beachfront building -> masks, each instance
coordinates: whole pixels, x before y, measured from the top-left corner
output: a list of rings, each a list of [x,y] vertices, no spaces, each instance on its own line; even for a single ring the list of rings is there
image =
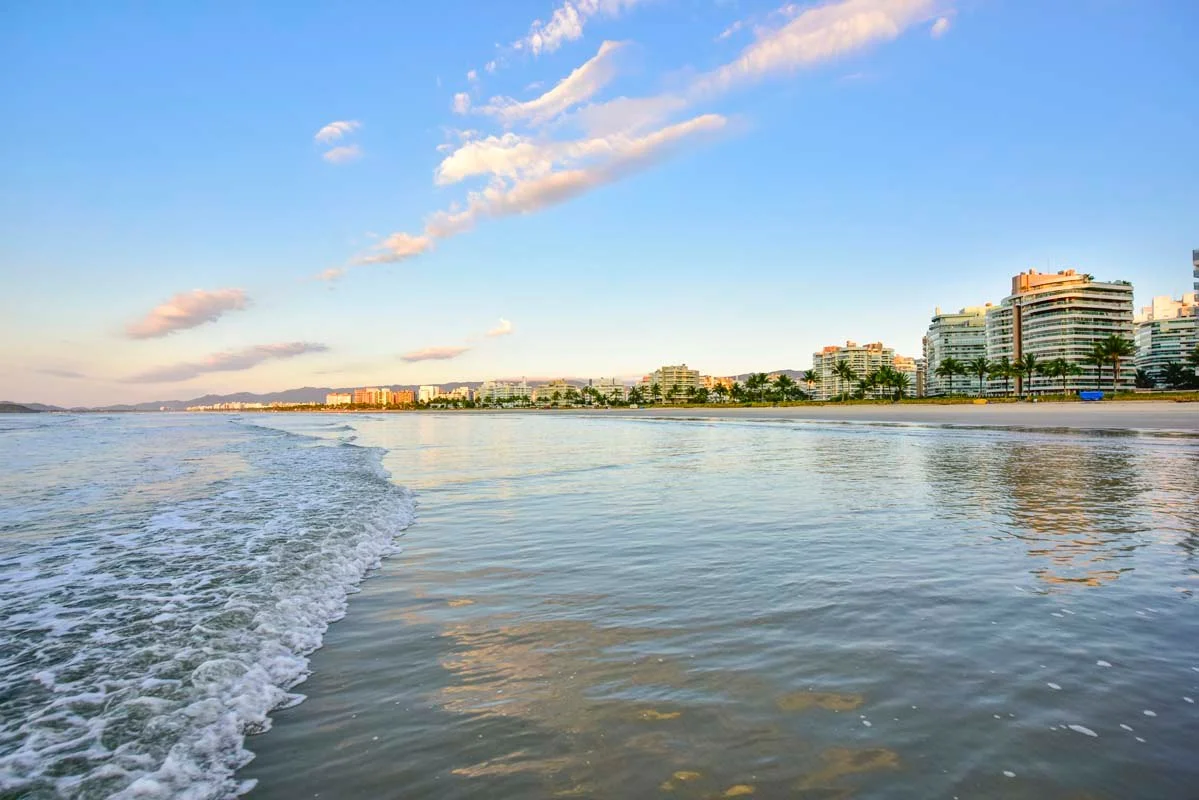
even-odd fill
[[[999,304],[988,309],[986,315],[986,356],[992,362],[1008,357],[1013,362],[1030,353],[1041,362],[1061,358],[1082,368],[1081,374],[1068,377],[1065,388],[1069,392],[1095,388],[1099,368],[1084,361],[1094,344],[1113,334],[1133,340],[1133,286],[1127,281],[1097,281],[1091,276],[1070,269],[1046,275],[1032,270],[1012,277],[1012,293]],[[1061,392],[1061,379],[1038,376],[1016,380],[1017,391],[1023,390],[1033,394]],[[1005,381],[993,378],[988,391],[996,394],[1004,392]],[[1131,368],[1126,375],[1121,374],[1121,385],[1131,386]],[[1108,367],[1104,373],[1111,379],[1112,370]]]
[[[901,357],[898,366],[894,350],[878,342],[860,345],[853,341],[847,341],[845,346],[827,346],[812,356],[813,369],[819,378],[813,387],[813,399],[824,401],[857,392],[857,382],[885,365],[908,372],[912,380],[909,393],[914,389],[916,374],[916,364],[914,359]],[[853,382],[845,382],[835,371],[840,362],[847,362],[857,376]],[[895,390],[880,387],[872,391],[869,396],[882,398]]]
[[[469,386],[462,385],[457,387],[442,395],[443,398],[455,401],[468,402],[473,400],[473,393]]]
[[[920,368],[918,359],[911,357],[896,355],[892,362],[892,367],[897,371],[906,374],[909,379],[909,383],[904,396],[911,397],[918,396],[917,392],[919,384],[919,372]]]
[[[566,402],[569,396],[577,400],[579,392],[579,388],[562,379],[558,379],[538,386],[533,389],[532,397],[534,401],[539,403]],[[554,395],[557,395],[556,401]]]
[[[658,384],[660,391],[661,397],[669,402],[685,402],[688,396],[688,390],[698,389],[701,385],[699,371],[688,368],[686,364],[678,365],[664,365],[643,379],[643,390],[648,394],[653,384]]]
[[[497,403],[510,403],[525,400],[532,398],[532,390],[524,380],[519,382],[498,380],[485,380],[476,393],[476,397],[479,402]]]
[[[358,405],[385,406],[392,404],[391,389],[384,387],[367,387],[355,389],[353,393],[353,404]]]
[[[326,394],[325,401],[325,406],[349,406],[353,401],[353,394],[346,392],[333,392]]]
[[[915,358],[916,366],[915,397],[925,397],[927,392],[927,363],[925,358]]]
[[[1197,305],[1197,293],[1185,293],[1179,301],[1166,296],[1153,297],[1151,305],[1143,307],[1134,319],[1136,351],[1135,362],[1136,369],[1146,371],[1161,386],[1166,384],[1165,374],[1167,366],[1172,363],[1187,367],[1187,357],[1199,343],[1199,309]]]
[[[416,392],[410,389],[399,389],[392,391],[391,400],[392,398],[392,405],[401,406],[413,406],[416,402]]]
[[[604,398],[610,400],[623,401],[626,396],[626,387],[622,381],[614,377],[609,378],[597,378],[590,381],[590,387],[596,392]]]
[[[977,358],[986,355],[986,314],[990,304],[966,307],[957,312],[944,313],[937,306],[923,341],[923,354],[925,363],[924,396],[942,396],[950,394],[951,390],[960,391],[968,384],[960,380],[953,382],[937,374],[937,370],[946,359],[953,359],[964,365]]]
[[[440,386],[432,385],[423,385],[418,387],[418,393],[417,398],[420,403],[431,403],[442,396]]]

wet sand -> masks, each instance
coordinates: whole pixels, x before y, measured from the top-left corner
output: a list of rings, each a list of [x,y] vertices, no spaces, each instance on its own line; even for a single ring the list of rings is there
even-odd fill
[[[620,409],[609,413],[647,418],[705,418],[763,420],[803,420],[868,423],[904,423],[922,425],[948,425],[1105,430],[1171,431],[1199,433],[1199,403],[1131,401],[1091,403],[1011,403],[976,405],[895,404],[891,405],[826,405],[775,407],[729,407]]]

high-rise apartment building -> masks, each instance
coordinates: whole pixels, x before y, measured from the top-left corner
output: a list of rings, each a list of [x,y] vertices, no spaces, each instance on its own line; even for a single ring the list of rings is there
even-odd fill
[[[943,361],[951,358],[963,364],[986,354],[986,314],[990,304],[966,307],[957,312],[943,313],[940,308],[936,308],[927,332],[923,339],[923,352],[925,364],[924,381],[924,396],[939,396],[949,394],[952,388],[960,388],[966,384],[958,382],[954,387],[949,380],[936,373]]]
[[[606,399],[610,399],[623,400],[626,395],[626,388],[623,382],[614,377],[609,378],[601,378],[593,379],[590,383],[590,387]]]
[[[416,404],[416,392],[410,390],[392,390],[392,404],[399,406],[410,406]]]
[[[392,404],[391,389],[386,387],[366,387],[362,388],[356,388],[353,393],[353,403],[357,405],[380,405],[384,406]]]
[[[579,388],[561,378],[538,386],[533,389],[532,398],[537,402],[554,402],[555,393],[558,401],[565,401],[568,396],[577,397]]]
[[[325,406],[349,406],[353,401],[353,394],[346,392],[334,392],[326,394],[325,401]]]
[[[441,396],[441,391],[440,386],[432,385],[424,385],[418,387],[418,401],[421,403],[429,403],[435,400]]]
[[[661,393],[661,397],[676,402],[682,402],[686,400],[690,390],[698,389],[702,385],[699,371],[688,368],[686,364],[678,365],[665,365],[656,370],[643,380],[644,390],[648,392],[654,383],[658,385]]]
[[[1197,305],[1197,293],[1185,293],[1179,301],[1166,296],[1154,297],[1150,306],[1144,306],[1135,318],[1135,334],[1136,350],[1135,365],[1138,370],[1144,370],[1160,384],[1164,383],[1165,370],[1169,363],[1187,365],[1187,357],[1199,343],[1199,309]]]
[[[812,355],[813,368],[819,380],[813,386],[813,399],[824,401],[857,391],[857,381],[864,379],[871,373],[886,366],[908,373],[912,380],[907,393],[914,394],[917,372],[915,359],[903,357],[897,359],[893,349],[878,342],[861,345],[848,340],[845,346],[828,346]],[[853,382],[845,382],[836,372],[837,364],[847,362],[856,376]],[[872,391],[870,396],[880,398],[887,396],[892,390],[881,387]]]
[[[1127,281],[1097,282],[1092,276],[1068,270],[1046,275],[1031,270],[1013,277],[1011,295],[986,311],[986,356],[992,362],[1006,357],[1014,361],[1030,353],[1042,362],[1062,358],[1080,367],[1083,373],[1066,378],[1067,392],[1092,388],[1096,385],[1098,368],[1084,361],[1094,344],[1112,334],[1133,340],[1133,286]],[[1061,392],[1062,379],[1037,376],[1017,378],[1017,387],[1032,393]],[[992,380],[989,389],[993,393],[1002,392],[1004,380]],[[1130,372],[1121,376],[1121,385],[1132,385]],[[1112,370],[1108,368],[1104,372],[1110,379]]]
[[[1196,293],[1199,294],[1199,249],[1195,249],[1192,254],[1193,262],[1193,271],[1194,285],[1193,287]]]

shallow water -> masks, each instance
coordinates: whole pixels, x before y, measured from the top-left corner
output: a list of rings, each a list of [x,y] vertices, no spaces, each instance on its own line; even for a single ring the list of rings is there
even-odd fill
[[[1199,587],[1199,440],[1175,437],[1066,434],[918,427],[421,414],[352,421],[360,443],[387,448],[384,466],[419,498],[418,522],[314,658],[307,702],[277,715],[273,731],[247,744],[258,756],[240,775],[260,782],[250,797],[774,797],[1192,797],[1199,781],[1199,619],[1193,594]],[[274,417],[270,423],[312,434],[321,418]]]
[[[1199,439],[789,422],[667,421],[539,415],[404,415],[48,417],[0,425],[0,450],[0,797],[220,797],[248,791],[251,798],[846,797],[1186,798],[1199,786],[1199,620],[1193,595],[1199,587]],[[332,627],[365,573],[389,553]]]

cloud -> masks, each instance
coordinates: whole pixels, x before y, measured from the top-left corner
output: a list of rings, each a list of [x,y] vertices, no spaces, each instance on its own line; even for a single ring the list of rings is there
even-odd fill
[[[423,235],[415,236],[400,232],[391,234],[376,246],[374,254],[362,256],[354,260],[354,264],[365,264],[388,263],[396,262],[422,254],[433,246],[432,238]]]
[[[471,100],[470,95],[464,92],[454,94],[451,105],[451,110],[456,114],[462,115],[467,113],[471,107]]]
[[[478,79],[478,74],[476,70],[473,69],[468,71],[466,75],[466,79],[470,82],[476,82]]]
[[[933,38],[940,38],[946,34],[949,30],[951,25],[951,21],[948,17],[942,16],[937,19],[931,28],[930,33]]]
[[[493,98],[488,106],[481,109],[484,113],[493,115],[506,124],[523,121],[535,124],[545,122],[593,96],[611,81],[616,74],[615,57],[625,46],[624,42],[604,41],[595,56],[573,71],[550,90],[535,99],[523,102],[504,97]]]
[[[645,0],[567,0],[555,10],[547,22],[534,21],[527,35],[513,44],[513,49],[532,52],[534,56],[555,51],[565,42],[577,40],[583,35],[584,28],[588,21],[598,16],[614,18]]]
[[[407,353],[400,357],[405,361],[412,363],[431,360],[450,360],[458,357],[471,349],[469,346],[443,346],[441,347],[431,347]]]
[[[672,153],[677,145],[694,136],[713,133],[725,127],[728,119],[720,115],[706,114],[658,130],[640,137],[619,136],[546,145],[540,155],[521,156],[532,166],[524,172],[514,169],[521,177],[508,181],[497,178],[483,190],[469,193],[467,207],[435,213],[427,221],[426,234],[443,239],[470,230],[480,217],[501,217],[532,212],[573,198],[590,190],[647,167]],[[549,171],[553,165],[566,165],[580,161],[589,162],[583,167]]]
[[[165,383],[186,381],[206,373],[247,370],[267,361],[291,358],[310,353],[324,352],[328,350],[327,345],[316,343],[295,342],[259,345],[236,351],[229,351],[211,355],[198,362],[181,362],[152,369],[125,379],[126,383]]]
[[[716,37],[716,41],[722,41],[731,37],[743,28],[745,24],[744,21],[739,20],[734,22],[724,30]]]
[[[87,379],[88,375],[71,370],[52,368],[42,368],[33,370],[40,374],[63,379]]]
[[[512,324],[508,319],[500,318],[499,323],[496,327],[490,330],[486,334],[487,337],[499,337],[509,335],[513,333],[513,328]]]
[[[330,163],[337,164],[345,163],[361,158],[362,152],[358,145],[348,145],[335,147],[322,154],[322,158]]]
[[[779,28],[759,30],[756,41],[744,49],[737,59],[699,77],[692,86],[692,93],[701,96],[723,92],[735,86],[775,74],[788,72],[834,59],[882,41],[895,39],[908,27],[931,16],[936,0],[844,0],[805,9]]]
[[[330,144],[355,131],[361,127],[361,123],[353,120],[347,121],[336,121],[328,124],[321,128],[315,135],[315,140],[321,143]]]
[[[242,289],[222,289],[214,291],[195,290],[177,294],[164,303],[154,308],[143,320],[127,325],[126,332],[130,338],[141,339],[162,337],[176,331],[195,327],[216,320],[228,311],[244,309],[249,301]]]

